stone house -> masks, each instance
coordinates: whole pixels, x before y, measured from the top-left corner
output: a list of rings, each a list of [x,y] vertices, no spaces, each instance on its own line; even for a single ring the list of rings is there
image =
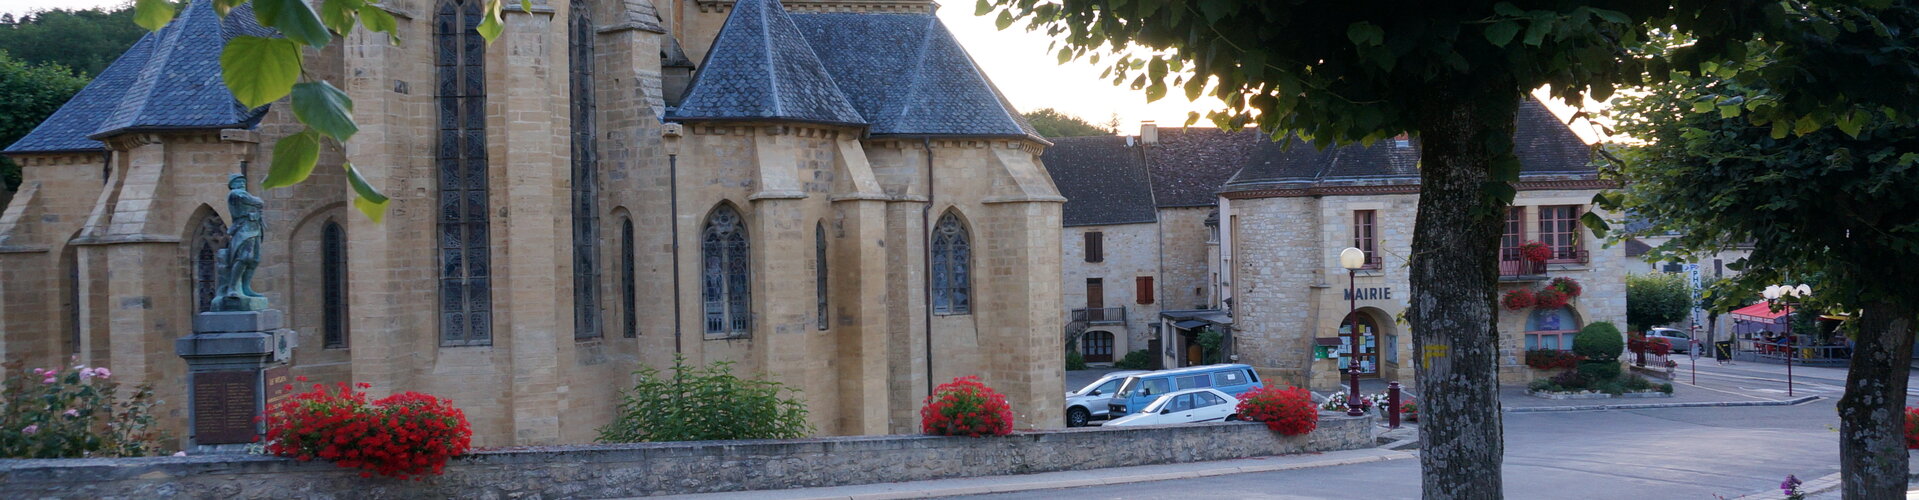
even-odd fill
[[[1148,340],[1154,338],[1160,308],[1158,283],[1162,264],[1160,229],[1144,156],[1133,136],[1058,137],[1042,157],[1060,192],[1067,200],[1062,209],[1062,302],[1065,306],[1065,337],[1090,364],[1118,361],[1128,352],[1146,348]]]
[[[1262,143],[1248,155],[1239,172],[1220,191],[1221,288],[1232,305],[1235,354],[1270,377],[1319,390],[1338,388],[1344,368],[1339,353],[1346,343],[1340,335],[1356,323],[1364,339],[1358,357],[1362,375],[1412,383],[1412,339],[1402,318],[1409,294],[1407,268],[1419,189],[1417,140],[1400,138],[1364,145],[1319,150],[1292,138],[1292,144]],[[1591,149],[1537,101],[1527,100],[1518,112],[1515,139],[1523,170],[1502,241],[1499,292],[1542,288],[1551,278],[1568,277],[1580,283],[1584,293],[1561,308],[1499,309],[1501,382],[1526,383],[1535,375],[1524,363],[1526,349],[1570,349],[1572,333],[1588,322],[1609,321],[1624,326],[1624,274],[1640,264],[1626,258],[1623,246],[1606,247],[1578,222],[1596,192],[1610,186],[1589,163]],[[1337,259],[1341,249],[1354,246],[1366,252],[1368,265],[1349,280]],[[1522,259],[1518,247],[1535,240],[1551,248],[1551,258],[1541,264]],[[1349,292],[1356,296],[1357,321],[1348,319]]]
[[[244,110],[221,85],[217,59],[226,38],[267,34],[244,7],[221,19],[207,0],[192,0],[170,27],[145,37],[55,115],[4,153],[24,165],[25,184],[0,218],[0,356],[42,366],[74,356],[136,382],[156,382],[168,428],[183,430],[184,363],[171,350],[210,295],[213,250],[223,244],[226,175],[247,172],[267,206],[263,261],[255,282],[300,335],[292,372],[320,382],[370,382],[376,394],[409,390],[449,397],[472,418],[477,447],[593,441],[639,368],[732,361],[738,374],[764,374],[801,391],[818,434],[915,433],[920,402],[935,383],[970,374],[1007,394],[1023,427],[1061,426],[1060,287],[1048,277],[1060,275],[1061,199],[1039,159],[1047,145],[1006,101],[922,0],[534,0],[531,12],[507,8],[504,35],[489,45],[476,35],[480,0],[387,0],[380,5],[398,18],[402,44],[362,30],[306,56],[307,70],[337,83],[354,101],[360,134],[324,152],[309,181],[289,188],[258,190],[275,141],[298,130],[286,105]],[[356,214],[340,163],[350,162],[393,199],[383,222]]]

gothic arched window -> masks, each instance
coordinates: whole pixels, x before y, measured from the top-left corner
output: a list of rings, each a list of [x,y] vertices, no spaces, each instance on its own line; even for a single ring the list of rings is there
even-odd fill
[[[706,333],[740,336],[748,333],[750,326],[750,290],[747,234],[739,214],[731,205],[722,204],[709,215],[702,234],[701,246],[702,258],[702,287]]]
[[[948,212],[940,218],[935,227],[931,244],[932,264],[932,281],[933,307],[936,314],[966,314],[970,312],[971,299],[970,286],[970,235],[956,213]]]
[[[823,226],[823,222],[816,223],[816,240],[815,257],[816,267],[815,282],[817,305],[817,326],[819,330],[825,330],[829,328],[828,309],[828,262],[826,236]]]
[[[439,130],[436,159],[439,189],[439,236],[441,345],[491,345],[489,228],[484,63],[486,43],[476,30],[481,21],[481,0],[441,0],[433,20],[437,85],[435,91]]]
[[[569,48],[570,86],[571,166],[575,325],[575,340],[597,339],[601,337],[601,308],[598,291],[599,278],[597,189],[595,137],[595,108],[593,82],[594,41],[595,31],[591,18],[591,7],[586,0],[572,0],[571,5]]]
[[[228,241],[227,229],[221,217],[216,214],[209,214],[202,218],[196,229],[191,249],[191,282],[194,300],[192,312],[196,313],[210,311],[215,292],[218,285],[218,252],[225,247]]]
[[[323,300],[323,348],[347,348],[346,285],[346,261],[345,236],[342,227],[334,221],[326,221],[322,227],[321,241],[322,259],[321,267]]]
[[[633,338],[637,336],[637,306],[635,234],[633,222],[629,217],[622,220],[621,237],[622,248],[621,253],[621,293],[624,321],[624,337]]]

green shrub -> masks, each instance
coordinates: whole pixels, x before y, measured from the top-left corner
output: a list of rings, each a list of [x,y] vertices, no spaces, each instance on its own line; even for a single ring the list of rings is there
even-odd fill
[[[1624,338],[1616,326],[1609,322],[1601,322],[1590,323],[1577,332],[1574,339],[1573,351],[1593,362],[1610,361],[1617,360],[1625,347]]]
[[[1593,384],[1593,390],[1612,395],[1619,395],[1625,392],[1626,388],[1617,380],[1605,380]]]
[[[1625,378],[1623,382],[1625,389],[1637,392],[1651,389],[1653,386],[1651,382],[1643,376],[1636,375],[1632,375]]]
[[[1067,351],[1065,359],[1065,366],[1067,370],[1083,370],[1087,369],[1087,365],[1082,355],[1076,351]]]
[[[1195,339],[1195,343],[1202,348],[1203,363],[1208,364],[1218,363],[1224,339],[1223,334],[1210,326],[1201,330]]]
[[[112,371],[104,367],[94,368],[78,365],[70,367],[36,368],[29,373],[19,362],[4,364],[5,379],[0,385],[0,458],[60,458],[144,456],[158,454],[167,439],[156,424],[151,408],[158,403],[149,385],[139,385],[128,397],[120,398],[118,383],[112,380]]]
[[[1674,389],[1672,383],[1660,383],[1659,388],[1660,392],[1667,394],[1672,394]]]
[[[1579,364],[1578,373],[1588,380],[1592,381],[1595,385],[1601,382],[1614,381],[1619,378],[1621,371],[1620,365],[1614,361],[1584,361]]]
[[[1147,369],[1150,365],[1150,354],[1146,349],[1140,349],[1128,353],[1119,361],[1115,362],[1114,367],[1120,369],[1129,369],[1138,370]]]
[[[703,367],[687,367],[684,358],[677,356],[670,376],[650,367],[636,372],[638,380],[632,389],[623,391],[615,420],[600,429],[600,442],[638,442],[800,438],[812,433],[804,403],[791,393],[798,391],[777,382],[760,379],[742,379],[731,374],[731,363],[722,362]]]
[[[1536,379],[1528,385],[1529,390],[1536,391],[1543,391],[1560,392],[1558,388],[1548,379]]]

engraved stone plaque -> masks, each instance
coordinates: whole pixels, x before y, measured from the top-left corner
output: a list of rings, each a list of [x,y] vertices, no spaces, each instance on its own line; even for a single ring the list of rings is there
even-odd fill
[[[257,429],[255,422],[258,383],[257,372],[250,370],[200,372],[192,374],[193,391],[192,402],[195,442],[203,445],[245,443],[252,443]]]

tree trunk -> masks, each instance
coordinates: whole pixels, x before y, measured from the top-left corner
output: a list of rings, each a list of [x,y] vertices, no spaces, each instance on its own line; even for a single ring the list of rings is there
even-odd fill
[[[1490,98],[1433,91],[1419,111],[1422,180],[1410,262],[1410,303],[1406,316],[1413,334],[1417,384],[1421,392],[1420,425],[1423,496],[1428,499],[1493,499],[1502,498],[1502,424],[1496,365],[1500,348],[1496,325],[1497,250],[1506,204],[1487,195],[1492,160],[1509,154],[1518,94]],[[1479,88],[1502,88],[1496,84],[1485,84]]]
[[[1856,345],[1851,361],[1845,393],[1837,407],[1841,421],[1840,431],[1841,471],[1844,498],[1850,500],[1906,498],[1908,458],[1904,440],[1904,412],[1914,330],[1915,311],[1908,305],[1892,300],[1883,300],[1866,306],[1859,319]]]

